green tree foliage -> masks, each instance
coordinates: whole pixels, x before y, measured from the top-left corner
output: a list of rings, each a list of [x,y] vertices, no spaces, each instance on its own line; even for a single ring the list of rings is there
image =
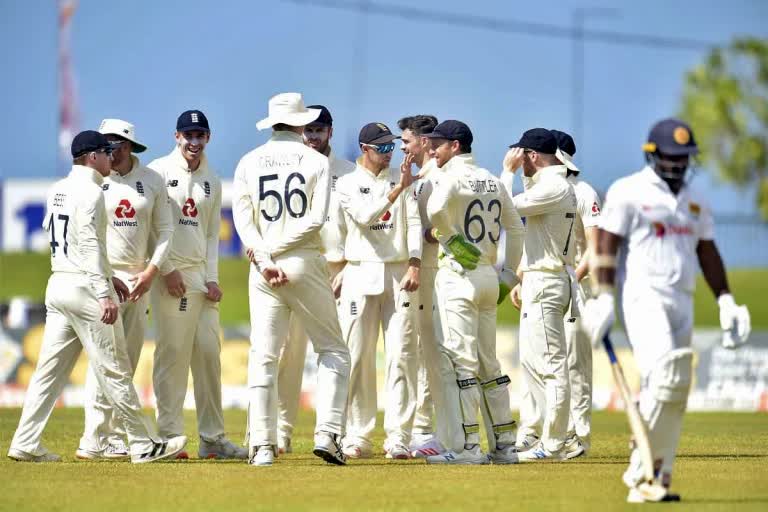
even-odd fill
[[[692,125],[701,152],[700,156],[702,163],[717,171],[724,180],[742,187],[757,187],[756,199],[762,219],[768,220],[768,40],[753,38],[735,39],[728,47],[713,49],[704,62],[686,74],[681,116]]]

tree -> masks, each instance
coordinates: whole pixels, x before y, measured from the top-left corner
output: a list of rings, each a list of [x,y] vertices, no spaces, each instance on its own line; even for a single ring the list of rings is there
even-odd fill
[[[742,187],[757,186],[756,202],[762,218],[768,221],[768,40],[755,38],[738,38],[727,47],[713,49],[703,63],[686,73],[681,115],[693,128],[700,150],[700,162],[716,169],[724,180]]]

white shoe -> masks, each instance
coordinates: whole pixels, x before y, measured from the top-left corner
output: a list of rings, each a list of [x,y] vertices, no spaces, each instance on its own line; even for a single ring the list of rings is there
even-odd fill
[[[466,449],[460,452],[447,451],[439,455],[425,457],[427,464],[444,464],[467,465],[480,465],[489,464],[490,462],[487,455],[482,452],[479,445],[475,445],[473,449]]]
[[[412,458],[411,453],[409,449],[404,443],[397,441],[393,441],[387,440],[384,444],[385,458],[389,459],[402,460],[406,460]]]
[[[342,465],[346,464],[346,457],[339,443],[339,436],[325,431],[315,433],[314,440],[315,445],[313,450],[313,454],[321,458],[331,464]]]
[[[272,466],[274,461],[275,455],[273,446],[265,445],[263,446],[259,446],[258,448],[249,461],[249,465],[254,466]]]
[[[565,458],[569,460],[579,457],[586,454],[586,450],[585,448],[576,434],[573,434],[567,438],[564,446],[565,452]]]
[[[359,445],[348,445],[343,447],[343,453],[347,458],[356,459],[370,458],[373,456],[372,449],[367,447],[363,447]]]
[[[439,455],[446,451],[445,447],[440,442],[437,438],[432,437],[424,443],[418,444],[414,442],[411,443],[410,448],[412,457],[417,458],[425,458],[430,456]]]
[[[669,493],[666,488],[657,484],[642,483],[635,487],[630,488],[627,498],[628,503],[662,502],[676,502],[681,501],[680,495],[678,494]]]
[[[38,450],[42,453],[35,454],[12,448],[9,449],[7,456],[14,460],[22,462],[59,462],[62,460],[60,456],[54,453],[48,452],[42,445]]]
[[[130,454],[124,442],[122,440],[114,442],[110,442],[103,451],[96,451],[79,448],[76,450],[75,455],[77,459],[94,461],[99,460],[110,460],[114,461],[121,460],[129,460]]]
[[[201,437],[198,454],[201,459],[240,459],[244,460],[248,459],[248,449],[244,447],[238,446],[229,440],[223,434],[211,442]]]
[[[515,445],[507,445],[502,448],[498,447],[494,452],[489,453],[489,456],[493,464],[515,464],[519,463],[518,454]]]
[[[553,453],[539,445],[540,446],[518,453],[518,458],[520,462],[552,461],[560,461],[565,460],[565,452],[564,448]]]
[[[178,436],[161,443],[153,443],[153,449],[142,454],[131,455],[131,462],[135,464],[147,463],[168,458],[176,458],[176,455],[183,450],[187,442],[187,436]]]
[[[292,453],[292,445],[290,437],[278,437],[278,454],[282,455],[283,454],[288,454]]]
[[[527,434],[523,439],[516,443],[516,445],[518,452],[527,451],[539,445],[540,439],[539,437],[533,434]]]

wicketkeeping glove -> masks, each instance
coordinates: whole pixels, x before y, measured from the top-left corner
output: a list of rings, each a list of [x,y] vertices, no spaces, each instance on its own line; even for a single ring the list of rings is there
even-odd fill
[[[597,298],[588,300],[583,308],[582,319],[586,331],[589,335],[593,348],[599,347],[603,338],[613,325],[615,320],[615,300],[613,294],[608,292],[603,292]]]
[[[737,306],[732,294],[723,294],[718,299],[718,304],[720,308],[720,324],[723,331],[722,346],[728,349],[734,349],[746,343],[751,331],[751,321],[749,312],[746,306]]]
[[[461,234],[456,234],[449,239],[445,244],[452,258],[460,264],[464,269],[473,270],[477,268],[477,264],[481,255],[481,251],[471,243],[465,240]]]

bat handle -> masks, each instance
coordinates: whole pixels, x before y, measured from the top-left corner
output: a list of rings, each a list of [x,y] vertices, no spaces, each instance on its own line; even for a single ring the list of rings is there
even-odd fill
[[[604,347],[611,363],[612,364],[617,363],[617,358],[614,349],[613,345],[610,339],[609,333],[606,333],[603,338]]]

